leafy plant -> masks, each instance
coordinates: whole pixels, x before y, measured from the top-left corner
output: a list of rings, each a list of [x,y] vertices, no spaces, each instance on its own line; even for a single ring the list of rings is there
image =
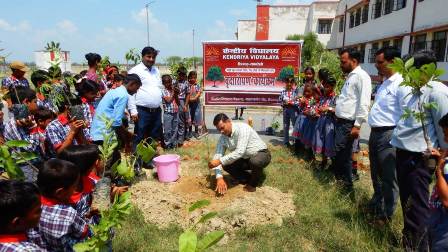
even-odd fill
[[[112,228],[120,228],[122,223],[130,213],[132,207],[130,199],[131,192],[125,192],[120,196],[116,196],[113,204],[110,209],[102,212],[101,215],[101,219],[98,225],[91,226],[91,230],[93,231],[93,236],[84,242],[78,243],[74,245],[74,250],[77,252],[102,252],[109,251],[108,244],[112,237],[110,232]]]
[[[115,149],[118,145],[118,141],[116,136],[112,129],[113,120],[102,114],[103,115],[99,115],[99,119],[105,124],[104,129],[102,134],[103,136],[103,144],[98,147],[100,152],[100,156],[103,166],[103,170],[101,178],[102,176],[103,178],[106,167],[110,160],[112,156]]]
[[[280,127],[280,123],[276,120],[277,121],[273,121],[271,125],[271,126],[275,131],[279,129]]]
[[[128,69],[129,67],[129,61],[133,62],[134,65],[137,65],[141,60],[141,55],[138,53],[136,48],[131,48],[128,52],[127,51],[125,55],[126,65]]]
[[[443,75],[444,70],[438,69],[434,63],[424,65],[417,69],[414,65],[414,58],[410,58],[405,62],[399,58],[395,58],[393,63],[388,66],[396,72],[400,73],[404,79],[400,86],[406,86],[411,88],[412,94],[417,96],[418,100],[418,110],[413,110],[410,108],[406,108],[401,118],[405,120],[411,117],[413,117],[421,123],[425,141],[425,142],[429,151],[432,147],[428,134],[428,130],[425,123],[425,118],[428,110],[433,109],[437,109],[437,103],[426,103],[421,100],[422,90],[425,87],[431,88],[429,82],[433,81],[437,81],[439,76]]]
[[[190,227],[182,233],[179,237],[179,252],[193,252],[204,251],[219,242],[224,236],[224,231],[213,231],[205,234],[201,237],[198,237],[198,225],[204,223],[213,218],[217,215],[217,212],[209,212],[201,217],[194,225]],[[188,210],[190,213],[196,210],[204,207],[210,204],[210,200],[200,200],[191,205]]]
[[[12,140],[5,142],[5,144],[0,147],[0,168],[3,168],[7,173],[10,179],[22,180],[25,178],[23,172],[18,165],[26,163],[30,165],[32,169],[37,169],[29,162],[37,158],[38,158],[37,154],[30,152],[24,152],[17,150],[20,148],[25,148],[31,145],[29,142],[21,140]]]
[[[216,87],[215,83],[217,82],[215,81],[223,81],[224,79],[224,77],[221,68],[218,66],[211,66],[208,70],[207,74],[205,79],[209,81],[213,81],[213,87]]]

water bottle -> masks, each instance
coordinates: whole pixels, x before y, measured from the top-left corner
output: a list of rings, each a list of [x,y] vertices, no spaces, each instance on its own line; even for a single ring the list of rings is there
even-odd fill
[[[264,118],[261,120],[261,130],[262,132],[266,131],[266,122]]]
[[[445,158],[445,160],[443,170],[443,174],[446,181],[448,182],[448,158]]]

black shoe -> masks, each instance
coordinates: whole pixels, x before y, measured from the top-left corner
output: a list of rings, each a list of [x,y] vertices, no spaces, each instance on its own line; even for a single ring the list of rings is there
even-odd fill
[[[194,132],[193,135],[194,138],[199,139],[199,133],[198,132]]]
[[[244,120],[244,118],[243,117],[239,117],[238,120]]]
[[[238,120],[238,117],[233,117],[232,120]]]

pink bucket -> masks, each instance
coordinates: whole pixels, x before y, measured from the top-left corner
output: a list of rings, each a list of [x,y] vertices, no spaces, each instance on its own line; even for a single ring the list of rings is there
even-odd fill
[[[162,155],[157,157],[153,159],[153,161],[157,170],[157,173],[159,181],[164,183],[173,182],[177,180],[178,180],[179,176],[180,156],[178,155],[172,154],[168,154],[166,155]]]

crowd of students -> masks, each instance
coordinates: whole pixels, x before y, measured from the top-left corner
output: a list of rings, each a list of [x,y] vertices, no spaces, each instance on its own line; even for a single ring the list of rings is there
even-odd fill
[[[90,53],[85,56],[90,68],[74,76],[64,73],[57,67],[53,66],[47,70],[36,70],[31,75],[32,88],[24,75],[29,70],[23,63],[16,61],[10,64],[12,75],[2,80],[1,87],[5,94],[3,102],[9,121],[3,121],[4,115],[2,111],[1,117],[0,138],[1,144],[13,140],[23,140],[29,142],[28,146],[11,148],[11,152],[28,152],[37,154],[37,158],[29,162],[17,164],[24,174],[24,181],[7,179],[6,171],[1,168],[0,193],[0,251],[73,251],[73,245],[84,240],[93,234],[88,224],[96,225],[100,218],[98,209],[92,208],[93,190],[102,173],[111,176],[109,172],[103,173],[104,166],[108,170],[111,164],[120,158],[120,151],[132,152],[135,147],[134,133],[129,132],[129,119],[133,120],[136,125],[134,129],[136,134],[140,128],[137,124],[143,121],[142,114],[134,114],[130,100],[134,99],[140,89],[160,89],[160,107],[163,107],[163,130],[156,127],[145,130],[144,138],[151,136],[166,149],[178,147],[194,137],[198,138],[205,133],[203,125],[200,99],[203,87],[197,82],[197,74],[194,70],[188,73],[185,67],[179,67],[175,78],[171,75],[156,75],[151,83],[133,70],[119,73],[118,66],[107,66],[101,73],[99,66],[102,57],[95,53]],[[99,149],[107,129],[104,117],[109,119],[119,143],[115,150],[110,164],[101,164]],[[157,57],[157,51],[150,47],[142,49],[142,57]],[[112,186],[111,199],[127,190],[126,186]],[[154,71],[155,66],[143,64],[150,71]],[[76,80],[73,87],[69,84],[72,79]],[[17,113],[17,107],[24,109],[21,113]],[[142,108],[137,104],[137,109]]]
[[[332,161],[329,169],[341,184],[344,192],[354,197],[353,183],[354,177],[352,152],[359,147],[359,136],[361,125],[367,122],[370,127],[369,148],[370,170],[374,194],[363,210],[372,215],[374,224],[383,227],[392,221],[399,196],[403,213],[403,246],[406,251],[448,251],[448,215],[446,211],[448,204],[448,177],[446,173],[448,142],[448,86],[424,74],[410,76],[428,84],[419,90],[403,84],[404,78],[390,66],[402,55],[399,49],[386,46],[376,52],[375,65],[382,80],[377,89],[373,103],[371,99],[371,78],[359,65],[360,55],[358,51],[351,49],[345,49],[340,52],[341,68],[346,76],[345,82],[337,96],[335,90],[336,79],[325,69],[320,69],[318,73],[319,84],[315,82],[315,72],[311,67],[304,70],[304,83],[299,87],[294,86],[295,82],[292,76],[286,80],[286,87],[281,94],[280,99],[283,107],[284,125],[284,145],[290,145],[289,132],[290,122],[294,125],[293,135],[297,151],[305,151],[311,159],[317,155],[322,155],[322,167],[326,169],[328,158]],[[425,64],[438,64],[433,52],[424,50],[404,57],[404,62],[413,56],[413,66],[417,69],[423,69]],[[436,182],[430,197],[430,184],[434,174]],[[409,111],[416,112],[403,117]],[[421,117],[414,113],[423,112]]]

